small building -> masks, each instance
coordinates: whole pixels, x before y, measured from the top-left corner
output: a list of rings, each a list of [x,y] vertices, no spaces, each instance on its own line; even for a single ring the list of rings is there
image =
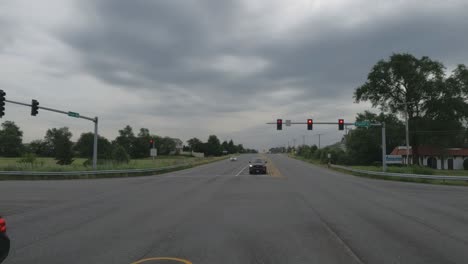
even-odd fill
[[[175,144],[175,149],[169,153],[172,155],[177,154],[181,154],[179,153],[183,152],[183,141],[177,138],[172,138],[172,139]]]
[[[417,154],[419,157],[418,161],[419,165],[426,166],[435,169],[461,170],[465,168],[463,168],[463,163],[465,159],[468,159],[468,148],[447,148],[443,149],[430,146],[421,146],[417,148]],[[405,146],[397,146],[391,153],[391,155],[401,155],[403,159],[403,163],[406,164],[407,162],[407,152]],[[410,146],[409,153],[409,164],[413,164],[413,151]]]

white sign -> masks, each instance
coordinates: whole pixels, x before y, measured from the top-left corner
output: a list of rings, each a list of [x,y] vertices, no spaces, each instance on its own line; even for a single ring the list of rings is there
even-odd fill
[[[389,164],[402,164],[403,162],[403,160],[402,155],[386,155],[386,163]]]
[[[327,153],[329,154],[327,155],[329,160],[331,157],[331,153]]]
[[[157,155],[157,149],[156,148],[152,148],[150,151],[150,156],[152,157],[156,157]]]
[[[291,120],[286,120],[286,126],[291,126]]]

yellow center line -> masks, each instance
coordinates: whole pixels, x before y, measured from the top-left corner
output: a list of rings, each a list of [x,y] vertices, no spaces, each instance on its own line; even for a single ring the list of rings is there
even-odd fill
[[[173,261],[186,264],[193,264],[193,263],[187,260],[178,258],[166,257],[155,257],[153,258],[149,258],[140,260],[136,262],[130,263],[133,264],[138,264],[150,261],[154,261],[165,260]]]
[[[268,161],[267,166],[268,173],[271,177],[278,178],[285,178],[285,177],[280,171],[274,164],[271,159],[267,157],[267,156],[263,154],[262,157]]]

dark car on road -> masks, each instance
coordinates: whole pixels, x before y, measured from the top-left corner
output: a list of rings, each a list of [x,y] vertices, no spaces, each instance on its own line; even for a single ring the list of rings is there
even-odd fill
[[[5,260],[8,255],[10,248],[10,241],[6,233],[6,223],[5,219],[0,216],[0,263],[1,263]]]
[[[249,174],[267,174],[267,168],[266,163],[268,162],[261,159],[256,159],[253,161],[249,161],[250,165],[249,166]]]

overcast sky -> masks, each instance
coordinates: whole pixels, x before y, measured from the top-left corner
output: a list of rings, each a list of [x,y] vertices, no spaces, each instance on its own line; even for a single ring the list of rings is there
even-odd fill
[[[442,62],[449,70],[459,63],[468,64],[468,1],[422,1],[304,0],[245,0],[241,1],[141,0],[56,0],[42,1],[2,0],[0,10],[0,86],[7,94],[7,99],[28,102],[34,98],[43,106],[75,111],[88,116],[100,116],[100,134],[113,140],[121,128],[128,124],[136,130],[144,126],[157,135],[177,137],[185,141],[193,136],[206,140],[209,134],[217,134],[221,140],[231,139],[246,146],[261,149],[286,144],[296,138],[300,144],[304,134],[308,144],[318,144],[317,134],[322,133],[322,146],[339,141],[343,133],[334,126],[314,126],[314,131],[307,131],[305,125],[285,128],[281,132],[264,123],[281,118],[300,122],[312,117],[315,121],[335,121],[340,118],[353,122],[356,113],[370,108],[369,103],[354,104],[352,94],[356,87],[363,83],[372,66],[380,59],[387,59],[392,53],[409,52],[419,57],[425,55]],[[41,110],[38,116],[31,117],[29,108],[7,104],[4,120],[12,120],[23,129],[25,142],[43,137],[47,128],[69,126],[76,139],[82,132],[92,131],[92,123]]]

